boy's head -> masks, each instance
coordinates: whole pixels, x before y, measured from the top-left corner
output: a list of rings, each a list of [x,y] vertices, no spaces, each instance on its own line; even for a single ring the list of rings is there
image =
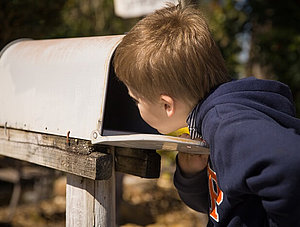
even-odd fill
[[[207,24],[201,13],[196,9],[189,7],[183,8],[180,5],[176,6],[171,6],[157,11],[138,22],[123,39],[116,50],[114,58],[114,66],[117,77],[137,96],[142,97],[150,101],[154,101],[162,94],[168,95],[176,99],[182,99],[194,106],[214,87],[229,80],[228,74],[221,54],[212,37]]]
[[[201,13],[196,9],[190,7],[182,8],[180,4],[176,6],[173,5],[157,11],[138,22],[123,39],[116,49],[114,57],[114,66],[117,77],[128,87],[132,96],[139,99],[152,103],[156,103],[161,100],[161,96],[169,97],[174,101],[180,101],[184,103],[189,111],[214,87],[229,80],[229,78],[223,58],[211,35],[210,31],[206,22]]]

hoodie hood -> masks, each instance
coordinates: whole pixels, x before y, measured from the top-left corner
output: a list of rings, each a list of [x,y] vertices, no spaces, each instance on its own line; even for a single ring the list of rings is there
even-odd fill
[[[300,120],[295,117],[295,110],[293,102],[292,94],[288,86],[280,82],[276,81],[257,79],[253,77],[243,79],[235,80],[221,85],[216,89],[196,107],[200,114],[197,115],[197,128],[201,128],[202,122],[206,114],[213,108],[218,105],[225,104],[237,104],[254,109],[264,114],[273,119],[285,128],[291,128],[295,129],[297,134],[300,134]]]

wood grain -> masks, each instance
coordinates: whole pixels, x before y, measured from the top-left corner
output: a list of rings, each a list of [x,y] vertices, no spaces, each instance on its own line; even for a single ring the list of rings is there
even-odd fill
[[[52,168],[84,177],[95,180],[110,179],[112,168],[112,162],[113,162],[111,154],[105,152],[106,148],[98,148],[98,150],[91,146],[89,141],[70,139],[68,140],[64,137],[43,134],[13,129],[5,129],[0,127],[0,154],[9,157],[29,162],[43,166]]]

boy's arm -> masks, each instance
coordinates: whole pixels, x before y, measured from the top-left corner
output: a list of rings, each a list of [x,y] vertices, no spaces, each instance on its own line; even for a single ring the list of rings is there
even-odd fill
[[[208,188],[207,170],[205,167],[203,170],[193,174],[194,175],[186,175],[181,169],[178,163],[178,156],[181,154],[178,154],[176,158],[176,170],[174,176],[174,184],[177,190],[180,197],[185,204],[196,211],[204,213],[208,213],[208,203],[209,205]]]
[[[275,223],[280,226],[298,226],[296,223],[300,224],[300,220],[298,216],[300,213],[300,197],[298,193],[300,186],[300,136],[295,133],[295,130],[282,127],[276,122],[269,119],[263,119],[259,116],[256,117],[241,114],[227,119],[222,120],[213,137],[214,139],[209,143],[213,143],[214,151],[212,158],[219,181],[219,185],[224,194],[233,198],[239,198],[242,192],[246,195],[253,195],[261,197],[262,205],[266,211],[270,224]]]
[[[174,176],[174,184],[177,189],[180,196],[183,202],[193,209],[200,212],[207,213],[208,211],[208,192],[207,177],[207,173],[206,169],[209,155],[195,155],[179,152],[176,158],[176,170]],[[179,137],[190,138],[189,134],[183,134]]]

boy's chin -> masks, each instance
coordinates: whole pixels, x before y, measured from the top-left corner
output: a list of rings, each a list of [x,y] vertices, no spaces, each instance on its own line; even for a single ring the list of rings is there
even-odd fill
[[[159,133],[165,135],[171,133],[165,130],[156,129]]]

